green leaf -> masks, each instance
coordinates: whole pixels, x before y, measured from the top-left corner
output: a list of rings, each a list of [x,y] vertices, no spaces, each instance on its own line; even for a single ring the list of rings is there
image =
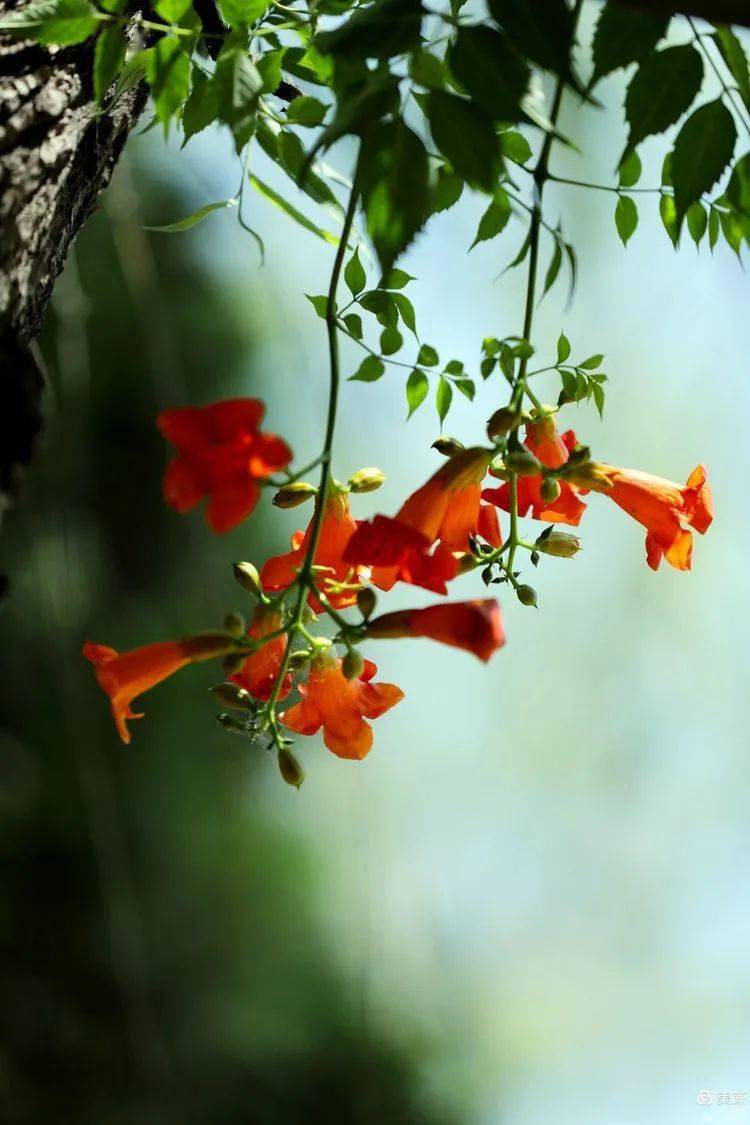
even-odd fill
[[[409,71],[410,78],[417,84],[427,89],[442,89],[445,84],[445,68],[441,59],[425,50],[417,50],[410,56]]]
[[[379,290],[370,290],[359,298],[359,303],[361,307],[375,315],[379,323],[384,327],[396,325],[398,320],[398,307],[395,299],[396,295]]]
[[[541,300],[552,287],[557,279],[562,263],[562,246],[559,238],[555,238],[554,249],[546,275]]]
[[[522,55],[546,69],[550,70],[579,89],[579,84],[572,73],[570,59],[573,37],[573,25],[571,12],[564,0],[487,0],[490,13],[514,42]]]
[[[709,246],[712,253],[718,240],[720,230],[720,225],[719,214],[715,208],[711,207],[710,210],[708,224]]]
[[[619,186],[626,188],[632,187],[639,181],[642,171],[642,164],[639,156],[636,151],[631,151],[624,159],[621,163],[619,169]]]
[[[282,65],[286,51],[285,46],[280,48],[267,51],[254,63],[263,83],[263,93],[274,93],[278,88],[282,78]],[[302,100],[301,98],[294,101]]]
[[[684,123],[675,141],[672,163],[672,174],[678,225],[690,206],[705,192],[710,190],[722,174],[732,158],[737,138],[737,132],[733,116],[720,98],[698,108]]]
[[[750,152],[738,160],[734,168],[727,187],[726,196],[731,206],[740,213],[750,216]]]
[[[590,392],[595,404],[600,417],[603,418],[604,407],[605,403],[605,390],[602,384],[597,382],[590,383]]]
[[[705,208],[701,202],[695,201],[688,209],[686,215],[686,220],[689,234],[698,247],[707,229],[708,219]]]
[[[427,395],[429,387],[429,381],[427,375],[420,368],[415,368],[409,375],[406,385],[406,397],[408,408],[407,421],[422,403]]]
[[[402,321],[407,328],[417,337],[415,312],[411,302],[405,294],[397,292],[393,294],[393,300],[395,303]]]
[[[302,227],[322,240],[332,245],[338,245],[339,240],[336,235],[320,227],[308,218],[271,187],[250,172],[249,179],[256,191],[274,204]]]
[[[531,147],[525,136],[519,132],[514,130],[505,130],[500,135],[500,145],[503,155],[515,163],[522,165],[526,164],[532,157],[532,152]]]
[[[634,62],[639,62],[653,50],[660,39],[666,35],[670,19],[625,7],[618,3],[610,2],[602,9],[595,31],[593,43],[594,72],[592,84],[607,75]]]
[[[212,81],[216,94],[219,118],[231,127],[235,142],[235,148],[239,153],[250,138],[254,129],[257,100],[264,87],[263,77],[251,60],[241,39],[229,37],[220,53]]]
[[[670,195],[663,194],[660,199],[659,207],[659,211],[662,223],[674,246],[676,249],[679,239],[679,227],[676,217],[676,209],[674,198]]]
[[[584,370],[594,370],[600,366],[604,359],[604,354],[598,353],[589,357],[585,360],[577,365],[580,368]]]
[[[423,11],[420,0],[376,0],[376,2],[358,8],[348,20],[333,30],[321,32],[315,37],[314,46],[324,54],[334,54],[347,61],[360,58],[388,59],[414,49],[419,43]]]
[[[527,90],[530,77],[530,69],[506,35],[487,26],[459,26],[455,41],[449,53],[448,59],[451,71],[476,103],[481,104],[493,121],[517,122],[523,117],[521,102]]]
[[[713,38],[725,62],[736,83],[743,101],[748,108],[750,108],[750,73],[747,56],[741,43],[731,29],[727,27],[717,27]]]
[[[431,213],[435,214],[448,209],[454,205],[460,199],[464,186],[464,180],[443,166],[438,171],[436,183],[432,193]]]
[[[662,164],[661,179],[661,183],[662,187],[671,187],[673,182],[672,179],[672,151],[666,153]]]
[[[741,244],[745,233],[741,222],[737,216],[731,213],[719,211],[719,218],[722,232],[730,248],[740,257]]]
[[[472,379],[466,378],[461,378],[459,379],[454,379],[454,385],[469,401],[473,401],[475,394],[475,385]]]
[[[453,389],[449,381],[441,376],[436,389],[436,407],[441,426],[445,419],[451,406],[453,395]]]
[[[439,356],[437,351],[431,346],[427,344],[423,344],[420,349],[417,361],[419,365],[431,367],[439,365]]]
[[[446,363],[443,373],[450,376],[460,376],[464,374],[464,366],[461,360],[452,359]]]
[[[264,14],[268,7],[268,0],[218,0],[218,4],[223,20],[233,28],[246,26],[254,23]]]
[[[357,314],[351,313],[344,316],[343,320],[350,335],[357,340],[361,340],[363,336],[363,331],[362,318]]]
[[[187,217],[169,224],[156,226],[148,226],[144,228],[152,232],[167,233],[179,233],[187,230],[195,226],[213,212],[236,206],[237,200],[229,199],[205,204]]]
[[[564,333],[561,333],[557,343],[557,363],[559,364],[564,362],[571,355],[571,345]]]
[[[639,216],[637,207],[632,197],[623,195],[618,198],[615,213],[615,223],[618,234],[625,247],[637,228]]]
[[[159,39],[154,46],[144,52],[145,77],[153,96],[156,116],[166,131],[170,121],[188,95],[190,76],[190,61],[177,39],[165,36]]]
[[[165,22],[177,24],[185,14],[191,6],[191,0],[158,0],[155,7],[157,13]]]
[[[429,197],[429,162],[423,142],[401,119],[374,127],[368,134],[360,162],[361,191],[368,232],[372,241],[383,273],[387,273],[421,228],[427,216]]]
[[[328,110],[327,106],[316,98],[307,96],[301,96],[294,99],[289,106],[287,112],[287,119],[290,123],[302,126],[313,127],[321,125]]]
[[[440,151],[447,159],[455,171],[468,183],[489,193],[494,190],[500,169],[499,143],[491,120],[478,106],[447,92],[431,92],[427,97],[427,112],[433,137]]]
[[[366,283],[366,272],[360,261],[359,254],[359,250],[357,247],[344,268],[344,281],[353,297],[357,297],[359,293],[364,290]]]
[[[380,338],[380,348],[382,356],[389,356],[398,352],[403,344],[403,339],[398,329],[394,326],[389,326],[383,329]]]
[[[100,26],[97,10],[88,0],[34,0],[22,10],[11,12],[0,17],[0,33],[12,35],[19,38],[30,39],[42,44],[65,46],[78,44],[89,38]]]
[[[94,88],[96,100],[101,104],[109,88],[119,74],[124,62],[127,43],[124,26],[119,24],[113,24],[102,31],[97,37],[94,52]]]
[[[383,276],[378,284],[378,288],[388,290],[398,290],[404,288],[410,281],[415,280],[414,276],[399,268],[393,268],[384,276]]]
[[[471,245],[470,250],[474,248],[478,243],[490,240],[503,231],[509,220],[511,212],[510,201],[506,192],[499,188],[493,200],[481,218],[474,240]]]
[[[328,297],[325,295],[314,295],[306,294],[307,299],[309,300],[318,316],[322,319],[326,319],[327,315],[328,301]]]
[[[692,43],[665,49],[649,55],[640,65],[628,87],[625,104],[626,116],[630,129],[626,154],[648,136],[662,132],[677,121],[689,108],[699,91],[703,77],[703,60]]]
[[[350,377],[349,381],[374,382],[381,378],[385,370],[385,366],[380,358],[369,354],[362,362],[356,373]]]
[[[190,138],[204,129],[216,119],[218,114],[218,99],[216,95],[216,90],[211,81],[197,68],[193,68],[191,89],[182,111],[182,125],[186,143]]]

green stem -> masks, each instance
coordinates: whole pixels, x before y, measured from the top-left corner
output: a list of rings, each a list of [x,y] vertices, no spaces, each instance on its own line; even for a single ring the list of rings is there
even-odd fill
[[[331,479],[331,458],[335,431],[340,383],[340,372],[336,310],[336,295],[358,201],[359,166],[358,162],[332,270],[327,299],[326,320],[329,350],[330,377],[328,411],[322,452],[320,458],[321,470],[313,517],[310,526],[307,552],[300,568],[297,579],[298,594],[291,621],[287,629],[290,641],[302,624],[308,593],[313,588],[312,571],[320,537],[328,490]],[[275,709],[291,657],[291,644],[288,644],[281,662],[275,684],[266,706],[274,742],[280,746],[280,738],[276,723]]]
[[[545,182],[550,178],[548,165],[554,137],[554,130],[559,116],[564,89],[563,79],[557,79],[550,114],[551,129],[545,136],[537,163],[533,171],[536,194],[532,209],[529,235],[530,245],[524,318],[522,336],[525,340],[530,341],[533,322],[539,255],[540,233],[544,223],[542,215],[542,205]],[[513,567],[518,541],[518,513],[517,474],[509,473],[509,494],[510,524],[508,553],[504,565],[507,578],[513,582]],[[524,394],[529,392],[526,386],[526,374],[528,366],[528,355],[524,355],[519,362],[519,367],[510,401],[510,409],[520,410]],[[572,15],[572,26],[574,35],[584,0],[576,0]]]

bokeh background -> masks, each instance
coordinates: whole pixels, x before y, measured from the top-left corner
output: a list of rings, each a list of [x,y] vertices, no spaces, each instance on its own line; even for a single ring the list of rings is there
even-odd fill
[[[549,207],[579,251],[581,281],[569,311],[560,285],[538,308],[534,342],[547,357],[563,327],[579,357],[603,350],[610,382],[604,422],[586,407],[569,409],[572,424],[602,458],[682,480],[699,460],[708,463],[718,515],[688,574],[646,569],[641,530],[609,502],[593,495],[582,529],[585,549],[574,561],[545,559],[535,575],[540,612],[501,597],[509,643],[486,668],[465,654],[417,641],[371,648],[383,677],[401,684],[408,698],[376,724],[376,748],[364,764],[340,763],[312,739],[298,747],[309,777],[299,794],[281,783],[271,759],[217,728],[208,691],[215,672],[193,668],[149,696],[131,748],[122,747],[80,648],[84,636],[122,648],[215,625],[227,610],[247,608],[228,564],[277,552],[306,515],[262,509],[228,537],[212,538],[197,512],[185,518],[163,509],[159,480],[167,456],[152,420],[161,407],[257,393],[268,402],[268,427],[287,436],[302,463],[317,452],[327,393],[325,333],[303,294],[323,291],[333,252],[256,196],[250,214],[266,239],[267,265],[228,212],[178,236],[145,231],[235,192],[238,170],[223,136],[202,134],[181,153],[151,131],[134,139],[99,212],[90,221],[57,288],[41,345],[48,376],[47,425],[18,510],[4,521],[2,555],[13,584],[3,606],[0,693],[0,990],[0,1117],[11,1124],[186,1125],[310,1122],[500,1125],[649,1125],[747,1119],[750,1108],[719,1095],[750,1093],[750,849],[747,714],[748,406],[748,281],[729,249],[674,251],[659,224],[656,196],[641,200],[641,226],[625,252],[614,231],[614,195],[550,186]],[[519,331],[523,286],[518,272],[493,281],[522,238],[520,224],[466,256],[484,204],[469,198],[434,221],[407,256],[422,339],[476,369],[481,338]],[[338,477],[371,463],[389,473],[381,493],[356,500],[356,515],[391,510],[437,466],[435,411],[426,403],[404,429],[403,373],[393,368],[378,384],[345,386],[335,463]],[[554,172],[609,184],[623,143],[621,78],[601,85],[602,111],[567,103],[562,122],[584,153],[556,151]],[[452,410],[447,430],[470,443],[502,395],[494,379]],[[664,141],[644,145],[644,185],[658,185]],[[479,578],[466,577],[460,594],[481,594]],[[581,32],[584,61],[595,5]],[[411,590],[391,603],[430,601]],[[347,374],[360,359],[344,350]]]

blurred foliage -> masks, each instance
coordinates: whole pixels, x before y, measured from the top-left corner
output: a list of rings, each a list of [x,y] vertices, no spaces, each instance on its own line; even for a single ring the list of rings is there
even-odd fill
[[[119,171],[105,212],[92,219],[61,282],[43,339],[52,409],[36,463],[26,483],[24,508],[7,519],[3,558],[15,580],[2,608],[3,675],[0,679],[0,832],[4,896],[0,910],[0,1117],[10,1125],[51,1122],[134,1123],[446,1122],[420,1095],[417,1072],[422,1046],[409,1042],[406,1029],[370,1029],[314,923],[315,858],[274,825],[260,786],[282,782],[212,726],[209,699],[168,686],[146,704],[152,721],[141,726],[135,749],[123,751],[79,646],[90,629],[100,641],[125,647],[137,637],[177,636],[188,619],[211,624],[224,606],[209,604],[204,576],[227,547],[212,541],[197,517],[184,520],[165,512],[158,489],[165,455],[152,420],[164,404],[218,397],[252,356],[252,316],[232,316],[238,299],[206,273],[190,238],[145,235],[136,195],[125,168]],[[181,200],[161,199],[158,184],[146,181],[150,201],[178,211]],[[218,596],[237,596],[228,571]],[[257,373],[250,368],[242,382],[251,394]],[[255,516],[254,534],[263,539],[262,515]]]

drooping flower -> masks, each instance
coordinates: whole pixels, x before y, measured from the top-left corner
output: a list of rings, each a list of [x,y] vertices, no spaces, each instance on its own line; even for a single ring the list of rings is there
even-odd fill
[[[342,661],[329,655],[316,658],[311,667],[307,683],[300,686],[302,701],[280,714],[280,720],[290,729],[302,735],[312,735],[322,728],[324,743],[337,757],[354,760],[363,760],[372,748],[373,731],[366,719],[375,719],[397,704],[403,697],[403,692],[395,685],[388,683],[372,683],[377,668],[371,661],[365,661],[363,670],[359,677],[349,680],[342,673]]]
[[[143,713],[134,713],[130,707],[133,700],[189,663],[200,662],[220,657],[236,650],[236,642],[226,634],[203,634],[176,641],[158,642],[120,654],[110,647],[90,642],[83,644],[83,655],[93,664],[98,683],[110,698],[112,712],[119,735],[124,743],[130,743],[130,733],[126,721],[143,717]]]
[[[579,524],[587,505],[578,497],[579,489],[564,479],[559,481],[561,491],[554,501],[545,501],[540,493],[544,478],[541,474],[518,477],[516,482],[518,514],[551,523],[564,523],[575,527]],[[556,469],[565,464],[578,439],[572,429],[558,435],[553,417],[548,417],[536,423],[531,423],[526,427],[525,445],[547,468]],[[506,511],[510,511],[510,485],[504,482],[500,487],[483,489],[482,498]]]
[[[335,609],[353,605],[361,585],[362,569],[346,560],[345,549],[357,527],[351,512],[347,494],[333,485],[327,495],[314,562],[316,584]],[[262,569],[260,577],[263,588],[270,592],[286,589],[294,582],[307,554],[311,533],[312,520],[305,532],[299,531],[292,536],[290,551],[267,560]],[[316,612],[322,610],[319,601],[311,592],[309,603]]]
[[[368,622],[366,636],[374,638],[424,637],[471,652],[484,662],[488,661],[492,654],[505,643],[505,636],[498,603],[492,598],[472,601],[434,605],[427,608],[395,611],[375,618]]]
[[[690,570],[693,541],[691,528],[703,535],[712,522],[714,513],[712,496],[704,465],[696,466],[683,487],[668,480],[635,470],[619,468],[607,465],[605,469],[613,484],[606,495],[647,529],[646,544],[647,564],[654,570],[658,569],[663,556],[671,566],[679,570]]]
[[[177,454],[168,467],[164,476],[163,489],[166,503],[181,513],[192,510],[205,495],[209,497],[205,518],[214,532],[221,533],[229,531],[247,517],[258,503],[260,492],[258,482],[287,465],[292,457],[291,450],[279,436],[259,432],[265,408],[261,401],[253,398],[239,398],[216,402],[201,408],[191,407],[164,411],[157,417],[157,425],[163,435],[177,450]]]
[[[229,677],[233,682],[246,690],[255,698],[262,701],[268,700],[274,688],[288,644],[288,636],[284,633],[262,644],[250,654],[238,672]],[[281,615],[278,611],[259,604],[255,610],[253,619],[247,631],[248,636],[257,640],[277,631],[282,625]],[[290,693],[293,679],[291,672],[286,672],[278,697],[283,700]]]
[[[459,570],[456,556],[468,551],[470,536],[480,535],[494,546],[501,545],[499,525],[490,510],[481,505],[481,484],[493,452],[478,446],[457,452],[420,488],[407,499],[395,518],[378,515],[371,521],[361,523],[346,548],[345,557],[349,562],[372,567],[371,581],[381,589],[388,590],[399,580],[442,593],[446,593],[446,584]]]

